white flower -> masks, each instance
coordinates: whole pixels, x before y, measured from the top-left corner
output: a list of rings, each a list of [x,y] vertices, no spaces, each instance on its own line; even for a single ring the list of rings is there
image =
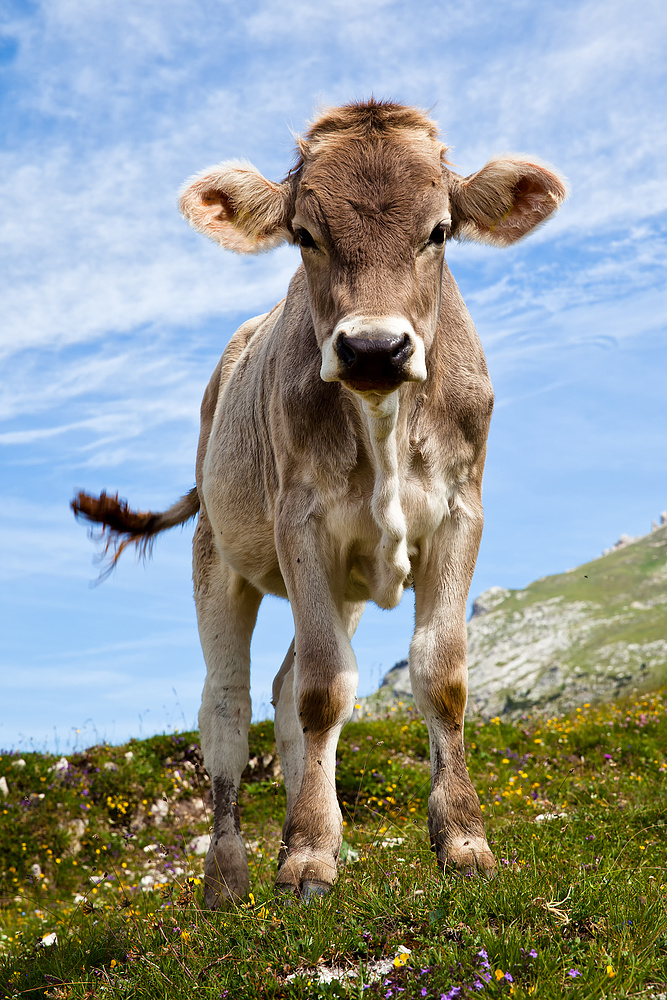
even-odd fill
[[[58,944],[56,932],[51,932],[46,934],[42,936],[40,943],[42,947],[48,947],[53,946]]]

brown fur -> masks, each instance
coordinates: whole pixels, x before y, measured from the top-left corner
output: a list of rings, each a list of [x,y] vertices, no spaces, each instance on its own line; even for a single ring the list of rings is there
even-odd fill
[[[122,549],[200,511],[194,542],[194,586],[200,636],[208,669],[199,718],[203,752],[214,786],[215,822],[206,868],[206,900],[212,906],[248,891],[248,866],[235,808],[238,784],[248,756],[250,638],[264,593],[290,598],[296,635],[274,684],[276,734],[285,777],[287,807],[277,884],[306,898],[333,884],[343,826],[335,792],[335,753],[338,736],[355,703],[356,667],[350,641],[367,600],[393,608],[407,585],[415,588],[416,616],[410,659],[413,691],[429,727],[433,766],[428,828],[441,865],[491,872],[495,862],[485,840],[480,806],[464,765],[463,720],[466,697],[466,601],[482,531],[481,485],[493,394],[481,345],[444,257],[444,240],[452,235],[503,245],[519,239],[550,215],[566,193],[560,177],[531,159],[500,157],[466,179],[451,173],[435,124],[417,109],[371,100],[323,112],[298,141],[298,163],[280,184],[266,180],[251,165],[226,162],[199,174],[182,193],[181,208],[193,226],[232,251],[255,252],[289,239],[302,245],[302,260],[284,300],[269,313],[246,322],[232,337],[203,397],[195,489],[166,514],[135,514],[114,498],[79,496],[75,512],[101,524]]]

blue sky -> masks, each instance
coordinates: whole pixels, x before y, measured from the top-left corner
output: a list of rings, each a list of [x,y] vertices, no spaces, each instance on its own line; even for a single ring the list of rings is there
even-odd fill
[[[0,747],[56,749],[194,725],[204,674],[191,595],[190,526],[162,537],[146,567],[126,556],[115,575],[97,588],[92,546],[67,507],[75,488],[117,490],[139,508],[163,508],[192,485],[200,398],[214,364],[237,324],[281,298],[299,258],[293,247],[245,260],[225,253],[188,229],[176,210],[176,193],[187,176],[224,158],[248,157],[269,177],[280,180],[292,162],[291,130],[300,131],[317,107],[375,94],[432,109],[460,173],[471,173],[497,152],[528,152],[552,163],[568,177],[573,194],[555,219],[527,241],[509,250],[452,244],[447,254],[484,344],[497,395],[485,481],[486,528],[471,596],[494,584],[516,587],[595,557],[621,533],[642,534],[667,503],[667,298],[666,294],[667,10],[664,3],[603,0],[542,4],[521,0],[406,3],[387,0],[239,4],[209,0],[44,0],[5,0],[0,15],[0,189],[0,366],[2,660],[0,664]],[[408,598],[394,613],[368,607],[356,640],[361,692],[368,691],[408,647],[413,609]],[[266,711],[272,677],[292,636],[289,607],[267,598],[253,643],[253,697],[258,717]]]

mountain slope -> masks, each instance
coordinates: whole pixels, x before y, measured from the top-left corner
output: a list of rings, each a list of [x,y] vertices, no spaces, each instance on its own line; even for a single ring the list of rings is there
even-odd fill
[[[565,573],[542,578],[523,590],[489,589],[477,599],[468,627],[469,714],[515,717],[527,711],[562,712],[587,702],[610,700],[628,692],[652,689],[667,682],[667,523],[646,536],[625,542],[594,561]],[[361,701],[357,716],[385,711],[401,702],[406,707],[413,704],[406,660],[389,671],[379,692]]]

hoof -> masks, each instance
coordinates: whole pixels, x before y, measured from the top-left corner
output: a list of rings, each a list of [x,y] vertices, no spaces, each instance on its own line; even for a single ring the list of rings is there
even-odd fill
[[[216,910],[230,903],[234,904],[246,897],[249,891],[249,874],[244,844],[238,839],[224,841],[220,840],[209,848],[205,863],[204,900],[207,908]]]
[[[312,880],[304,880],[301,886],[301,896],[304,901],[308,902],[314,898],[321,897],[327,894],[331,888],[331,885],[320,881]]]
[[[496,862],[485,838],[477,835],[459,835],[451,840],[444,848],[438,851],[439,859],[443,863],[445,872],[449,870],[463,876],[483,876],[492,879],[496,874]]]
[[[274,896],[276,903],[284,907],[292,907],[299,899],[299,892],[298,887],[288,883],[277,883],[274,887]]]
[[[311,879],[303,879],[299,886],[290,882],[277,882],[274,888],[275,899],[285,906],[290,906],[297,901],[309,902],[315,898],[324,896],[328,893],[332,886],[328,883],[319,880]]]

